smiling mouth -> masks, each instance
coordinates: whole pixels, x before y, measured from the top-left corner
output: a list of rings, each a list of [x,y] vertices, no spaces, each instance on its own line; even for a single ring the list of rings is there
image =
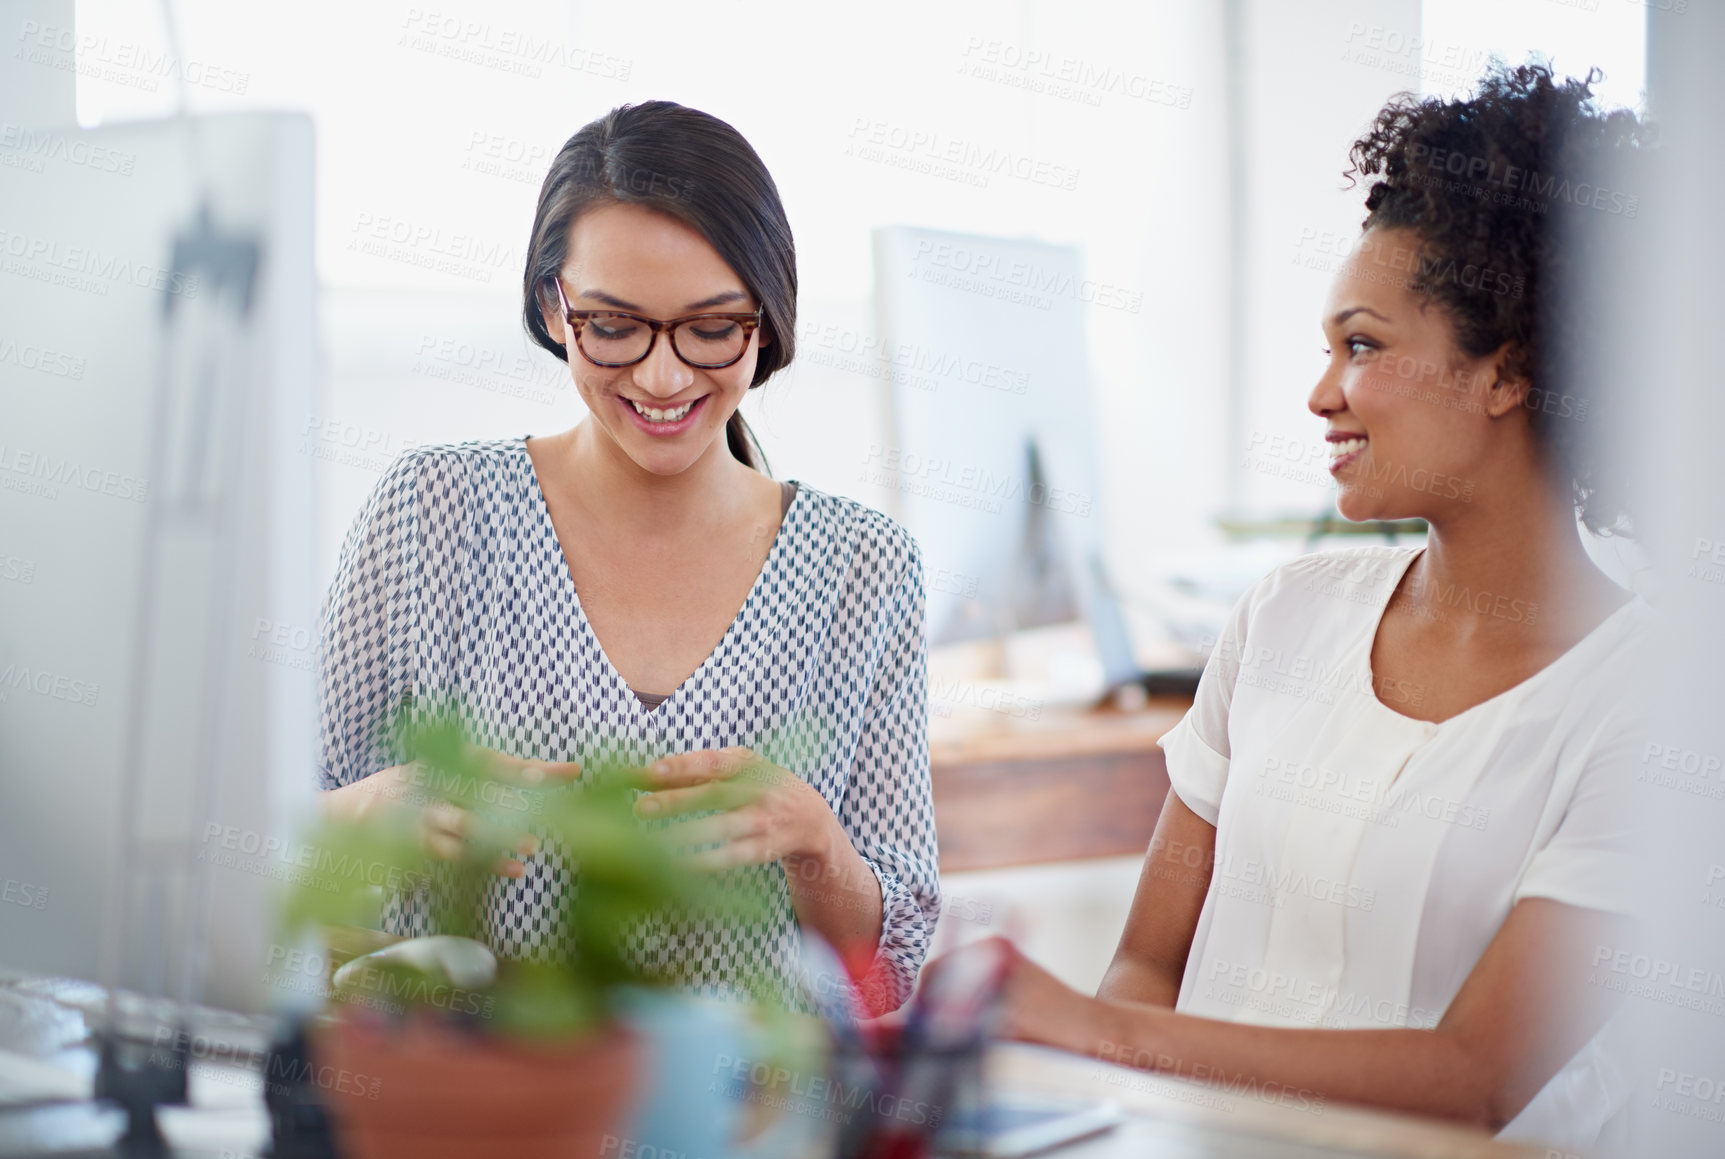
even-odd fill
[[[1339,476],[1339,472],[1359,459],[1369,442],[1367,438],[1360,436],[1351,436],[1329,441],[1329,454],[1328,471]]]
[[[1354,437],[1329,443],[1329,454],[1331,463],[1335,463],[1364,448],[1369,440],[1362,437]]]
[[[632,399],[627,399],[634,411],[649,423],[674,423],[686,417],[698,400],[693,400],[678,407],[667,409],[648,407]]]

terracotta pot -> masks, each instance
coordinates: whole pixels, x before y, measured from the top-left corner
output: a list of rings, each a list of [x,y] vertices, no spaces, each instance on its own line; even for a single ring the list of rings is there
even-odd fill
[[[635,1035],[615,1024],[580,1039],[544,1046],[493,1040],[419,1018],[397,1027],[371,1026],[344,1015],[312,1032],[317,1085],[338,1129],[343,1155],[349,1159],[451,1159],[498,1155],[519,1159],[594,1159],[604,1150],[613,1155],[639,1079],[641,1047]]]

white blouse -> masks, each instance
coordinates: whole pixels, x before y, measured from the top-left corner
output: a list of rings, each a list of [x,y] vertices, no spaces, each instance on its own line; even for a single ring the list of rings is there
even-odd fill
[[[1629,913],[1633,845],[1625,800],[1646,723],[1626,697],[1622,677],[1653,612],[1641,598],[1630,600],[1555,662],[1520,684],[1438,724],[1396,712],[1419,705],[1425,689],[1416,682],[1374,681],[1369,655],[1384,608],[1419,548],[1378,546],[1299,557],[1260,580],[1238,603],[1208,662],[1191,711],[1161,740],[1173,789],[1190,809],[1216,827],[1214,868],[1175,1008],[1194,1015],[1265,1026],[1434,1027],[1516,902],[1534,896],[1613,913]],[[1535,1097],[1503,1134],[1552,1144],[1588,1142],[1627,1096],[1597,1037]],[[1431,615],[1536,618],[1538,606],[1463,590],[1427,593]]]

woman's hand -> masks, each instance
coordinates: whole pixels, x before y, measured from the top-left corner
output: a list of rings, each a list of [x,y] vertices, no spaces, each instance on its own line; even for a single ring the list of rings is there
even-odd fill
[[[452,860],[459,856],[473,827],[474,815],[433,793],[429,782],[438,774],[417,763],[389,767],[351,784],[324,793],[320,802],[326,819],[356,821],[381,815],[384,811],[402,811],[414,816],[423,845],[437,857]],[[478,750],[497,786],[495,804],[507,811],[512,801],[518,802],[523,821],[514,847],[519,857],[532,856],[538,849],[538,839],[526,831],[529,798],[521,790],[571,782],[581,775],[579,762],[531,762],[488,750]],[[494,870],[500,875],[518,879],[525,874],[525,865],[515,857],[499,857]]]
[[[986,953],[1006,955],[1005,975],[1002,981],[1000,1020],[994,1031],[998,1037],[1047,1045],[1096,1057],[1109,1057],[1108,1004],[1071,988],[1018,950],[1008,939],[996,936],[967,943],[945,954],[924,969],[924,985],[964,954]]]
[[[710,870],[778,862],[784,866],[792,905],[799,922],[819,932],[847,961],[856,961],[865,972],[874,960],[882,930],[883,902],[879,878],[857,851],[845,829],[818,791],[799,777],[744,748],[728,748],[667,756],[643,771],[641,784],[649,791],[634,805],[638,816],[651,819],[673,819],[716,810],[713,816],[679,822],[667,828],[666,838],[683,847],[713,846],[690,855],[694,866]]]
[[[716,815],[678,823],[666,830],[666,837],[679,847],[715,845],[691,856],[692,864],[710,870],[785,861],[794,869],[798,861],[830,862],[838,846],[850,847],[848,838],[820,793],[796,775],[741,747],[691,752],[662,758],[645,770],[641,785],[649,790],[635,805],[637,815],[649,819],[673,819],[700,812],[717,811]]]

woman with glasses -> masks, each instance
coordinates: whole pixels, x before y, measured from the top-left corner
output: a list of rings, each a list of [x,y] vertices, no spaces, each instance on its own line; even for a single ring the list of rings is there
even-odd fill
[[[673,824],[696,864],[766,898],[767,925],[647,930],[637,948],[645,964],[673,970],[698,992],[729,993],[763,978],[787,986],[796,975],[799,926],[815,929],[857,966],[864,1000],[875,1012],[898,1007],[913,988],[939,909],[928,763],[922,573],[917,546],[901,528],[868,507],[767,475],[738,409],[745,395],[792,361],[797,283],[793,238],[773,180],[753,148],[726,122],[667,101],[621,107],[581,129],[556,156],[539,196],[523,281],[524,324],[535,341],[566,362],[588,414],[562,434],[415,449],[388,470],[348,534],[324,616],[320,673],[324,801],[333,814],[399,806],[405,770],[386,739],[386,715],[401,704],[459,701],[473,731],[509,775],[539,780],[616,762],[646,767],[641,817]],[[504,956],[531,957],[552,950],[557,899],[571,881],[527,836],[490,899],[491,938]],[[396,933],[427,933],[425,899],[404,896],[389,911]],[[427,839],[439,848],[461,839],[460,815],[427,815]]]
[[[1095,997],[1076,993],[1024,958],[1014,960],[1008,1033],[1134,1066],[1205,1079],[1299,1110],[1344,1100],[1445,1118],[1568,1149],[1587,1150],[1629,1093],[1606,1027],[1634,884],[1633,792],[1650,735],[1634,690],[1638,646],[1654,622],[1650,605],[1611,582],[1591,561],[1576,527],[1624,532],[1626,508],[1603,442],[1621,431],[1612,370],[1588,354],[1590,334],[1622,312],[1582,256],[1626,245],[1636,205],[1623,184],[1647,132],[1632,113],[1596,109],[1588,85],[1533,66],[1491,72],[1470,99],[1398,98],[1353,147],[1354,172],[1369,178],[1363,230],[1321,309],[1327,360],[1306,405],[1324,427],[1340,513],[1352,520],[1423,518],[1430,529],[1425,545],[1307,554],[1264,577],[1239,601],[1210,658],[1190,712],[1163,741],[1171,784],[1119,947]]]

